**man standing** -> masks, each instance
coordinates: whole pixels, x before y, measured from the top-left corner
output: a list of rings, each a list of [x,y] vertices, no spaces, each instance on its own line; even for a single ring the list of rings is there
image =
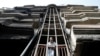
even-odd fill
[[[53,37],[50,37],[49,40],[48,44],[47,42],[48,48],[48,56],[54,56],[55,48],[57,44],[56,43],[55,41],[54,43]]]

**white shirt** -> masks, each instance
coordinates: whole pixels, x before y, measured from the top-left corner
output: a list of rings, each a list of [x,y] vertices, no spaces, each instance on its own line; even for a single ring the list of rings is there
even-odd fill
[[[54,49],[48,48],[48,56],[54,56]],[[53,43],[49,42],[48,41],[48,45],[47,43],[48,47],[56,47],[57,44],[54,42]]]
[[[49,42],[48,41],[48,45],[47,43],[48,47],[55,47],[57,45],[54,41],[53,43]]]

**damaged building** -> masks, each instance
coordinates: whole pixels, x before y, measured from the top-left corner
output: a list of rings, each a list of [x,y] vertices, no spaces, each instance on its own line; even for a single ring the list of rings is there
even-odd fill
[[[57,43],[56,47],[52,47],[54,48],[54,56],[90,56],[98,56],[100,55],[98,51],[100,50],[100,12],[98,6],[93,6],[75,5],[71,5],[61,6],[53,4],[49,4],[51,5],[43,6],[29,5],[25,5],[20,7],[8,8],[1,8],[0,11],[0,55],[7,56],[5,55],[14,56],[48,56],[48,46],[49,38],[52,37],[53,37],[55,43],[56,42]]]

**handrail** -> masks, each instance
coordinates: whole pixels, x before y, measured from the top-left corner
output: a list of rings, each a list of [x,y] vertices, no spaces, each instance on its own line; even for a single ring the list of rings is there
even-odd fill
[[[44,22],[45,22],[48,11],[48,7],[46,13],[46,15],[45,13],[43,24],[41,28],[41,32],[40,33],[38,42],[36,42],[39,43],[42,32],[44,26]],[[38,44],[36,46],[36,50],[34,54],[34,56],[36,56],[36,52],[37,52],[39,46],[38,45]]]
[[[69,51],[70,51],[71,56],[74,55],[72,53],[71,42],[70,43],[71,40],[69,35],[67,35],[67,33],[65,29],[66,28],[63,28],[64,32],[64,34],[68,37],[66,39]]]
[[[36,34],[35,34],[29,42],[25,49],[23,51],[20,55],[20,56],[24,56],[28,49],[32,43],[34,39],[38,34],[40,31],[40,27],[38,31]]]
[[[67,48],[69,53],[68,56],[72,56],[72,52],[71,52],[69,47],[70,45],[69,46],[70,41],[67,40],[66,43],[68,47],[65,48]],[[62,24],[63,26],[60,15],[58,13],[59,12],[57,12],[58,16],[59,20],[61,24],[62,29],[65,36],[64,26],[63,28]],[[66,35],[65,39],[67,37]],[[57,8],[56,10],[57,11]]]
[[[29,42],[25,49],[23,51],[20,55],[20,56],[24,56],[27,51],[32,43],[35,37],[38,35],[42,28],[40,27],[38,30],[38,31],[32,38]],[[45,16],[44,17],[45,19]]]
[[[68,47],[71,53],[72,52],[72,49],[71,49],[71,43],[70,42],[71,39],[69,38],[71,36],[67,35],[67,33],[65,29],[67,28],[63,27],[64,32],[65,36],[67,36],[66,41],[67,41]],[[60,19],[61,20],[61,23],[63,25],[63,23],[62,20]],[[61,18],[61,17],[60,17]]]

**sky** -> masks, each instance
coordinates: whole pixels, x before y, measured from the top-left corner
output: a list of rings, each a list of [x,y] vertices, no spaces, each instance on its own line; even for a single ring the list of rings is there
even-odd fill
[[[45,5],[51,4],[62,5],[68,5],[69,4],[76,5],[74,4],[79,5],[92,6],[99,6],[100,9],[100,0],[0,0],[0,8],[4,7],[8,7],[12,8],[16,6],[20,6],[29,5],[42,5],[40,6]]]

